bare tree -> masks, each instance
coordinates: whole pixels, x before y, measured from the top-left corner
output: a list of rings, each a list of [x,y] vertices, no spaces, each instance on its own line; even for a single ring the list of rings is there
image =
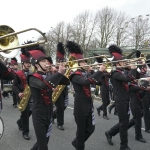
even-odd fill
[[[82,48],[84,52],[84,55],[87,56],[88,50],[88,48],[90,44],[90,42],[94,33],[95,27],[96,27],[97,19],[95,15],[93,15],[90,11],[86,11],[80,14],[75,18],[74,19],[73,23],[72,24],[72,39],[78,43]]]
[[[132,46],[136,49],[141,48],[142,44],[143,46],[145,42],[146,45],[146,40],[147,42],[149,38],[150,40],[150,29],[149,18],[147,17],[142,17],[141,15],[135,18],[132,18],[130,22],[130,28],[131,36],[130,38],[132,42]]]
[[[115,33],[116,29],[116,22],[117,18],[118,14],[117,16],[117,11],[116,11],[113,9],[106,7],[105,8],[97,12],[98,23],[97,26],[97,32],[96,36],[99,48],[100,47],[105,48],[107,45],[111,40]]]

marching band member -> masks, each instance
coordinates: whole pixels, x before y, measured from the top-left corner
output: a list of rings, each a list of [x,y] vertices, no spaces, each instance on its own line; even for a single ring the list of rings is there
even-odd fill
[[[149,91],[145,91],[140,94],[143,95],[144,95],[141,100],[142,105],[143,109],[143,115],[145,126],[145,132],[150,133],[150,118],[149,105],[150,93]],[[143,65],[139,66],[140,75],[139,75],[140,77],[138,78],[146,78],[148,77],[147,70],[147,65]],[[141,55],[141,53],[138,49],[136,52],[136,56],[138,59]]]
[[[56,108],[54,112],[53,113],[53,119],[57,118],[57,125],[58,129],[63,130],[64,130],[64,126],[63,128],[64,122],[64,111],[66,108],[68,104],[69,99],[68,98],[68,90],[67,86],[66,86],[55,103]],[[60,63],[65,61],[65,56],[64,58],[65,53],[64,46],[62,42],[59,42],[57,45],[57,51],[56,58],[57,62],[55,63]]]
[[[90,86],[90,84],[95,84],[99,83],[99,79],[105,69],[105,66],[101,65],[99,71],[98,71],[90,76],[89,78],[88,75],[88,74],[84,67],[86,65],[87,65],[86,61],[82,60],[84,61],[79,61],[78,64],[82,68],[78,69],[70,75],[70,80],[73,85],[73,87],[75,91],[74,112],[74,115],[75,121],[77,125],[76,137],[75,138],[72,142],[72,144],[76,149],[77,150],[84,150],[85,148],[85,143],[94,131],[95,127],[95,124],[93,110],[93,103],[91,95]],[[75,57],[77,59],[82,59],[83,57],[83,53],[79,45],[71,41],[66,42],[66,46],[71,56]]]
[[[18,101],[18,105],[20,102],[20,101],[24,95],[23,92],[27,84],[26,79],[27,75],[29,74],[29,70],[31,66],[30,59],[30,57],[26,52],[24,48],[21,49],[22,54],[20,54],[22,66],[22,70],[18,70],[16,73],[16,76],[13,83],[13,89],[14,93],[17,95]],[[22,131],[22,136],[23,134],[24,139],[29,140],[30,140],[30,138],[28,134],[29,134],[29,118],[32,112],[29,105],[30,101],[30,99],[26,108],[22,113],[21,111],[20,119],[18,119],[16,123],[17,123],[19,130]]]
[[[130,101],[129,95],[129,91],[128,82],[133,81],[136,76],[137,71],[135,65],[131,66],[131,70],[129,71],[128,75],[126,75],[124,69],[120,68],[126,63],[123,61],[119,61],[115,63],[116,67],[116,70],[111,72],[111,77],[113,80],[114,96],[115,102],[115,106],[117,110],[119,120],[120,138],[121,141],[120,146],[120,150],[130,150],[130,148],[128,146],[128,136],[127,131],[129,119],[129,99]],[[118,47],[116,45],[112,45],[108,48],[110,53],[114,56],[114,60],[122,60],[122,50]],[[113,135],[115,131],[117,125],[115,125],[109,130],[105,132],[106,138],[110,145],[113,145],[112,138]]]
[[[106,70],[103,72],[103,76],[102,74],[100,81],[101,79],[102,85],[101,84],[100,89],[102,101],[103,102],[101,106],[97,108],[98,115],[100,116],[100,111],[103,111],[103,118],[107,120],[109,120],[108,116],[107,115],[107,106],[108,106],[110,102],[109,97],[109,79],[110,75]],[[96,59],[98,63],[102,63],[103,61],[103,59],[101,58],[96,58]],[[95,56],[99,56],[98,55],[94,53]]]
[[[18,63],[16,58],[11,58],[10,66],[11,64],[12,68],[11,69],[15,72],[17,72],[18,68]],[[17,108],[17,96],[15,92],[13,91],[12,90],[13,102],[13,107],[16,108]],[[13,81],[12,82],[13,84]]]
[[[33,66],[37,69],[37,72],[33,73],[28,76],[28,84],[30,87],[31,92],[33,97],[33,102],[32,119],[37,141],[31,149],[32,150],[48,150],[48,143],[51,132],[52,126],[52,116],[53,108],[52,97],[52,93],[55,89],[55,87],[59,84],[68,84],[69,80],[63,75],[65,68],[62,64],[61,66],[60,64],[58,72],[53,75],[49,76],[47,73],[47,67],[49,67],[49,58],[50,57],[46,56],[44,48],[39,46],[39,45],[34,46],[36,47],[31,47],[30,51],[29,52],[32,57],[31,62]]]

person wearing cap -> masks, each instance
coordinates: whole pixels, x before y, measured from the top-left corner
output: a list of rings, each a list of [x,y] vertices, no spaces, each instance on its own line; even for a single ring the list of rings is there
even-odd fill
[[[63,75],[65,68],[62,64],[59,67],[58,72],[52,75],[50,75],[47,73],[49,65],[50,65],[49,58],[45,53],[45,50],[42,46],[36,45],[32,47],[28,47],[27,50],[30,53],[31,57],[31,62],[34,67],[35,67],[37,71],[35,73],[28,75],[28,84],[30,88],[32,94],[33,100],[32,119],[36,137],[36,142],[31,149],[32,150],[48,150],[48,142],[51,134],[52,126],[52,115],[53,111],[52,94],[58,84],[68,84],[69,80]]]
[[[17,72],[14,73],[16,74],[13,84],[13,90],[14,92],[17,96],[18,100],[18,104],[19,104],[21,99],[22,99],[23,96],[25,96],[23,92],[25,88],[27,85],[26,78],[29,73],[30,73],[29,70],[31,66],[30,60],[30,56],[26,53],[25,48],[22,48],[21,51],[22,53],[20,54],[22,66],[22,69],[17,71]],[[22,136],[23,134],[24,139],[29,140],[30,140],[29,133],[29,118],[32,113],[32,111],[30,107],[31,106],[30,103],[32,103],[32,99],[30,98],[28,103],[27,106],[24,111],[21,112],[20,119],[18,119],[16,123],[17,123],[19,130],[22,131]]]
[[[101,65],[98,71],[90,76],[88,78],[88,73],[85,66],[87,64],[85,60],[80,60],[78,59],[83,59],[83,52],[80,46],[76,43],[72,41],[67,41],[66,46],[67,49],[70,54],[70,57],[72,57],[77,60],[79,60],[78,63],[79,67],[82,67],[75,70],[73,70],[70,76],[70,80],[73,86],[75,92],[74,101],[74,116],[77,127],[76,136],[74,140],[72,141],[72,145],[78,150],[84,150],[85,148],[85,143],[94,131],[95,129],[95,124],[93,102],[91,95],[91,91],[90,86],[92,84],[100,84],[99,80],[101,76],[103,71],[105,70],[105,66]]]
[[[17,72],[18,68],[18,63],[16,58],[11,58],[11,63],[10,61],[11,69],[15,72]],[[13,101],[13,107],[16,108],[17,108],[17,96],[14,91],[12,91]],[[13,81],[12,82],[13,84]]]
[[[115,61],[119,61],[115,63],[116,69],[116,70],[111,72],[111,79],[113,80],[114,96],[115,101],[115,105],[118,115],[119,120],[120,138],[121,141],[120,146],[120,150],[130,150],[130,148],[128,146],[128,134],[127,134],[129,118],[129,99],[130,101],[129,93],[129,89],[128,82],[130,82],[136,78],[137,71],[135,65],[131,65],[131,70],[130,70],[127,75],[123,67],[125,66],[125,62],[123,60],[122,54],[122,50],[118,47],[116,45],[112,45],[108,47],[110,54],[113,56]],[[106,131],[105,133],[107,140],[110,145],[113,145],[112,139],[112,135],[113,137],[116,130],[116,126],[117,126],[118,129],[118,123],[117,125],[113,126],[110,130]]]
[[[59,130],[64,130],[64,111],[66,108],[68,104],[69,99],[68,96],[68,90],[67,86],[66,86],[61,93],[59,97],[55,103],[56,108],[53,113],[53,121],[56,117],[57,121],[57,126]],[[56,61],[56,65],[58,63],[64,62],[65,60],[65,53],[64,46],[62,42],[59,42],[57,45]],[[52,67],[52,71],[54,70]]]

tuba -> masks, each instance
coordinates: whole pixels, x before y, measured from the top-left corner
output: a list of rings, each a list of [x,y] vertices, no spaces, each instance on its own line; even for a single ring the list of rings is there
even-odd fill
[[[16,49],[12,51],[8,50],[7,50],[3,52],[1,51],[12,47],[15,47],[19,45],[19,41],[17,35],[13,35],[3,38],[2,37],[15,32],[11,27],[5,25],[1,25],[0,28],[0,54],[4,57],[8,58],[12,58],[16,56],[19,52],[19,49]]]
[[[43,33],[39,30],[35,28],[31,28],[17,32],[16,32],[10,27],[6,25],[1,25],[0,28],[0,54],[4,57],[8,58],[12,58],[16,56],[19,52],[20,48],[26,47],[39,44],[43,44],[43,43],[47,42],[47,37],[46,39],[45,33]],[[23,33],[29,31],[31,31],[32,30],[36,31],[41,34],[44,40],[40,40],[30,44],[26,44],[19,46],[19,42],[18,39],[17,34]]]

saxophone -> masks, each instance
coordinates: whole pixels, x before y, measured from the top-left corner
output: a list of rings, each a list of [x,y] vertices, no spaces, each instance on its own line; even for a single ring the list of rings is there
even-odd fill
[[[31,95],[31,93],[30,88],[27,84],[23,92],[24,96],[21,98],[19,105],[18,103],[18,109],[22,112],[25,110]],[[31,70],[30,71],[34,73],[35,71],[36,73],[36,69],[32,66],[31,65]]]
[[[31,95],[31,93],[30,88],[27,84],[23,92],[24,95],[21,99],[19,104],[18,105],[18,109],[22,112],[25,110]]]
[[[57,85],[56,89],[58,90],[54,92],[52,94],[52,101],[55,103],[64,89],[66,86],[67,85]],[[65,75],[68,79],[70,74],[70,69],[67,69],[64,75],[64,77]]]

